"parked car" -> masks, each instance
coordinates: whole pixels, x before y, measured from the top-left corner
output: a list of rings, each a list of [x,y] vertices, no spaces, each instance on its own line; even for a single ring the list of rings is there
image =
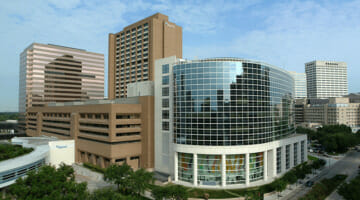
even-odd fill
[[[305,184],[305,186],[310,187],[312,187],[314,183],[313,181],[307,181]]]

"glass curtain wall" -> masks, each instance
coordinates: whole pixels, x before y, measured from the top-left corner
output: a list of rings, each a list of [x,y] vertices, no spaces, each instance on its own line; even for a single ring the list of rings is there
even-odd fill
[[[193,154],[182,153],[178,153],[178,178],[179,180],[191,183],[193,183],[193,170],[194,172],[193,165]]]
[[[252,153],[250,154],[249,163],[249,169],[250,175],[249,173],[250,178],[250,182],[256,181],[262,179],[263,179],[264,165],[264,153],[262,152],[258,153]]]
[[[201,185],[213,185],[213,186],[217,185],[221,185],[221,175],[222,177],[221,168],[222,170],[221,165],[222,158],[221,160],[221,155],[205,155],[199,154],[198,157],[198,165],[197,163],[198,169],[198,183]]]
[[[226,184],[230,184],[228,185],[235,184],[244,184],[245,182],[246,169],[245,166],[246,166],[245,159],[245,154],[241,154],[237,155],[227,155],[226,158]]]
[[[221,61],[196,61],[189,63],[181,63],[174,66],[173,74],[174,78],[174,120],[175,125],[174,134],[174,139],[177,144],[220,146],[259,144],[274,141],[290,134],[294,133],[294,121],[292,96],[293,90],[293,80],[291,76],[282,70],[263,64],[239,61],[227,61],[226,59]]]

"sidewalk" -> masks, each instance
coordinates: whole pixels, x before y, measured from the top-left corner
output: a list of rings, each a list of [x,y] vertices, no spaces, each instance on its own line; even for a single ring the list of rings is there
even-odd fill
[[[94,191],[94,190],[106,187],[114,187],[115,189],[115,186],[103,180],[103,175],[100,173],[95,172],[88,169],[82,166],[77,164],[73,164],[72,166],[75,172],[75,178],[76,182],[87,182],[87,187],[90,192]]]

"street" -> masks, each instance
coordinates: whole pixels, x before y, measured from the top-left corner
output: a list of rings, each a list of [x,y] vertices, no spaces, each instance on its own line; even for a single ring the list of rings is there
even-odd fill
[[[358,167],[360,163],[360,152],[350,151],[340,160],[334,163],[334,159],[325,157],[320,157],[325,160],[326,160],[327,163],[324,170],[322,170],[320,174],[310,179],[316,183],[324,178],[330,178],[336,175],[337,174],[344,174],[348,175],[346,181],[348,181],[355,177],[357,175]],[[293,200],[298,199],[306,194],[312,188],[308,187],[305,187],[303,184],[295,189],[291,192],[281,198],[281,199],[288,200]],[[337,200],[341,199],[341,196],[337,194],[336,190],[326,199],[331,200]],[[329,162],[330,164],[330,169],[329,166]],[[321,156],[316,156],[319,157]]]

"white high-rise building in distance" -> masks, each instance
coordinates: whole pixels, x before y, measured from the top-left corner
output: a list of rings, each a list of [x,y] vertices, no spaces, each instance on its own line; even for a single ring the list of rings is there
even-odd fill
[[[307,84],[307,98],[319,98],[340,97],[348,94],[347,66],[346,62],[325,61],[314,61],[305,63],[305,67]]]
[[[294,79],[294,90],[295,92],[294,97],[297,98],[306,98],[307,96],[307,90],[306,79],[306,75],[305,73],[301,73],[289,71],[289,72],[292,76]]]

